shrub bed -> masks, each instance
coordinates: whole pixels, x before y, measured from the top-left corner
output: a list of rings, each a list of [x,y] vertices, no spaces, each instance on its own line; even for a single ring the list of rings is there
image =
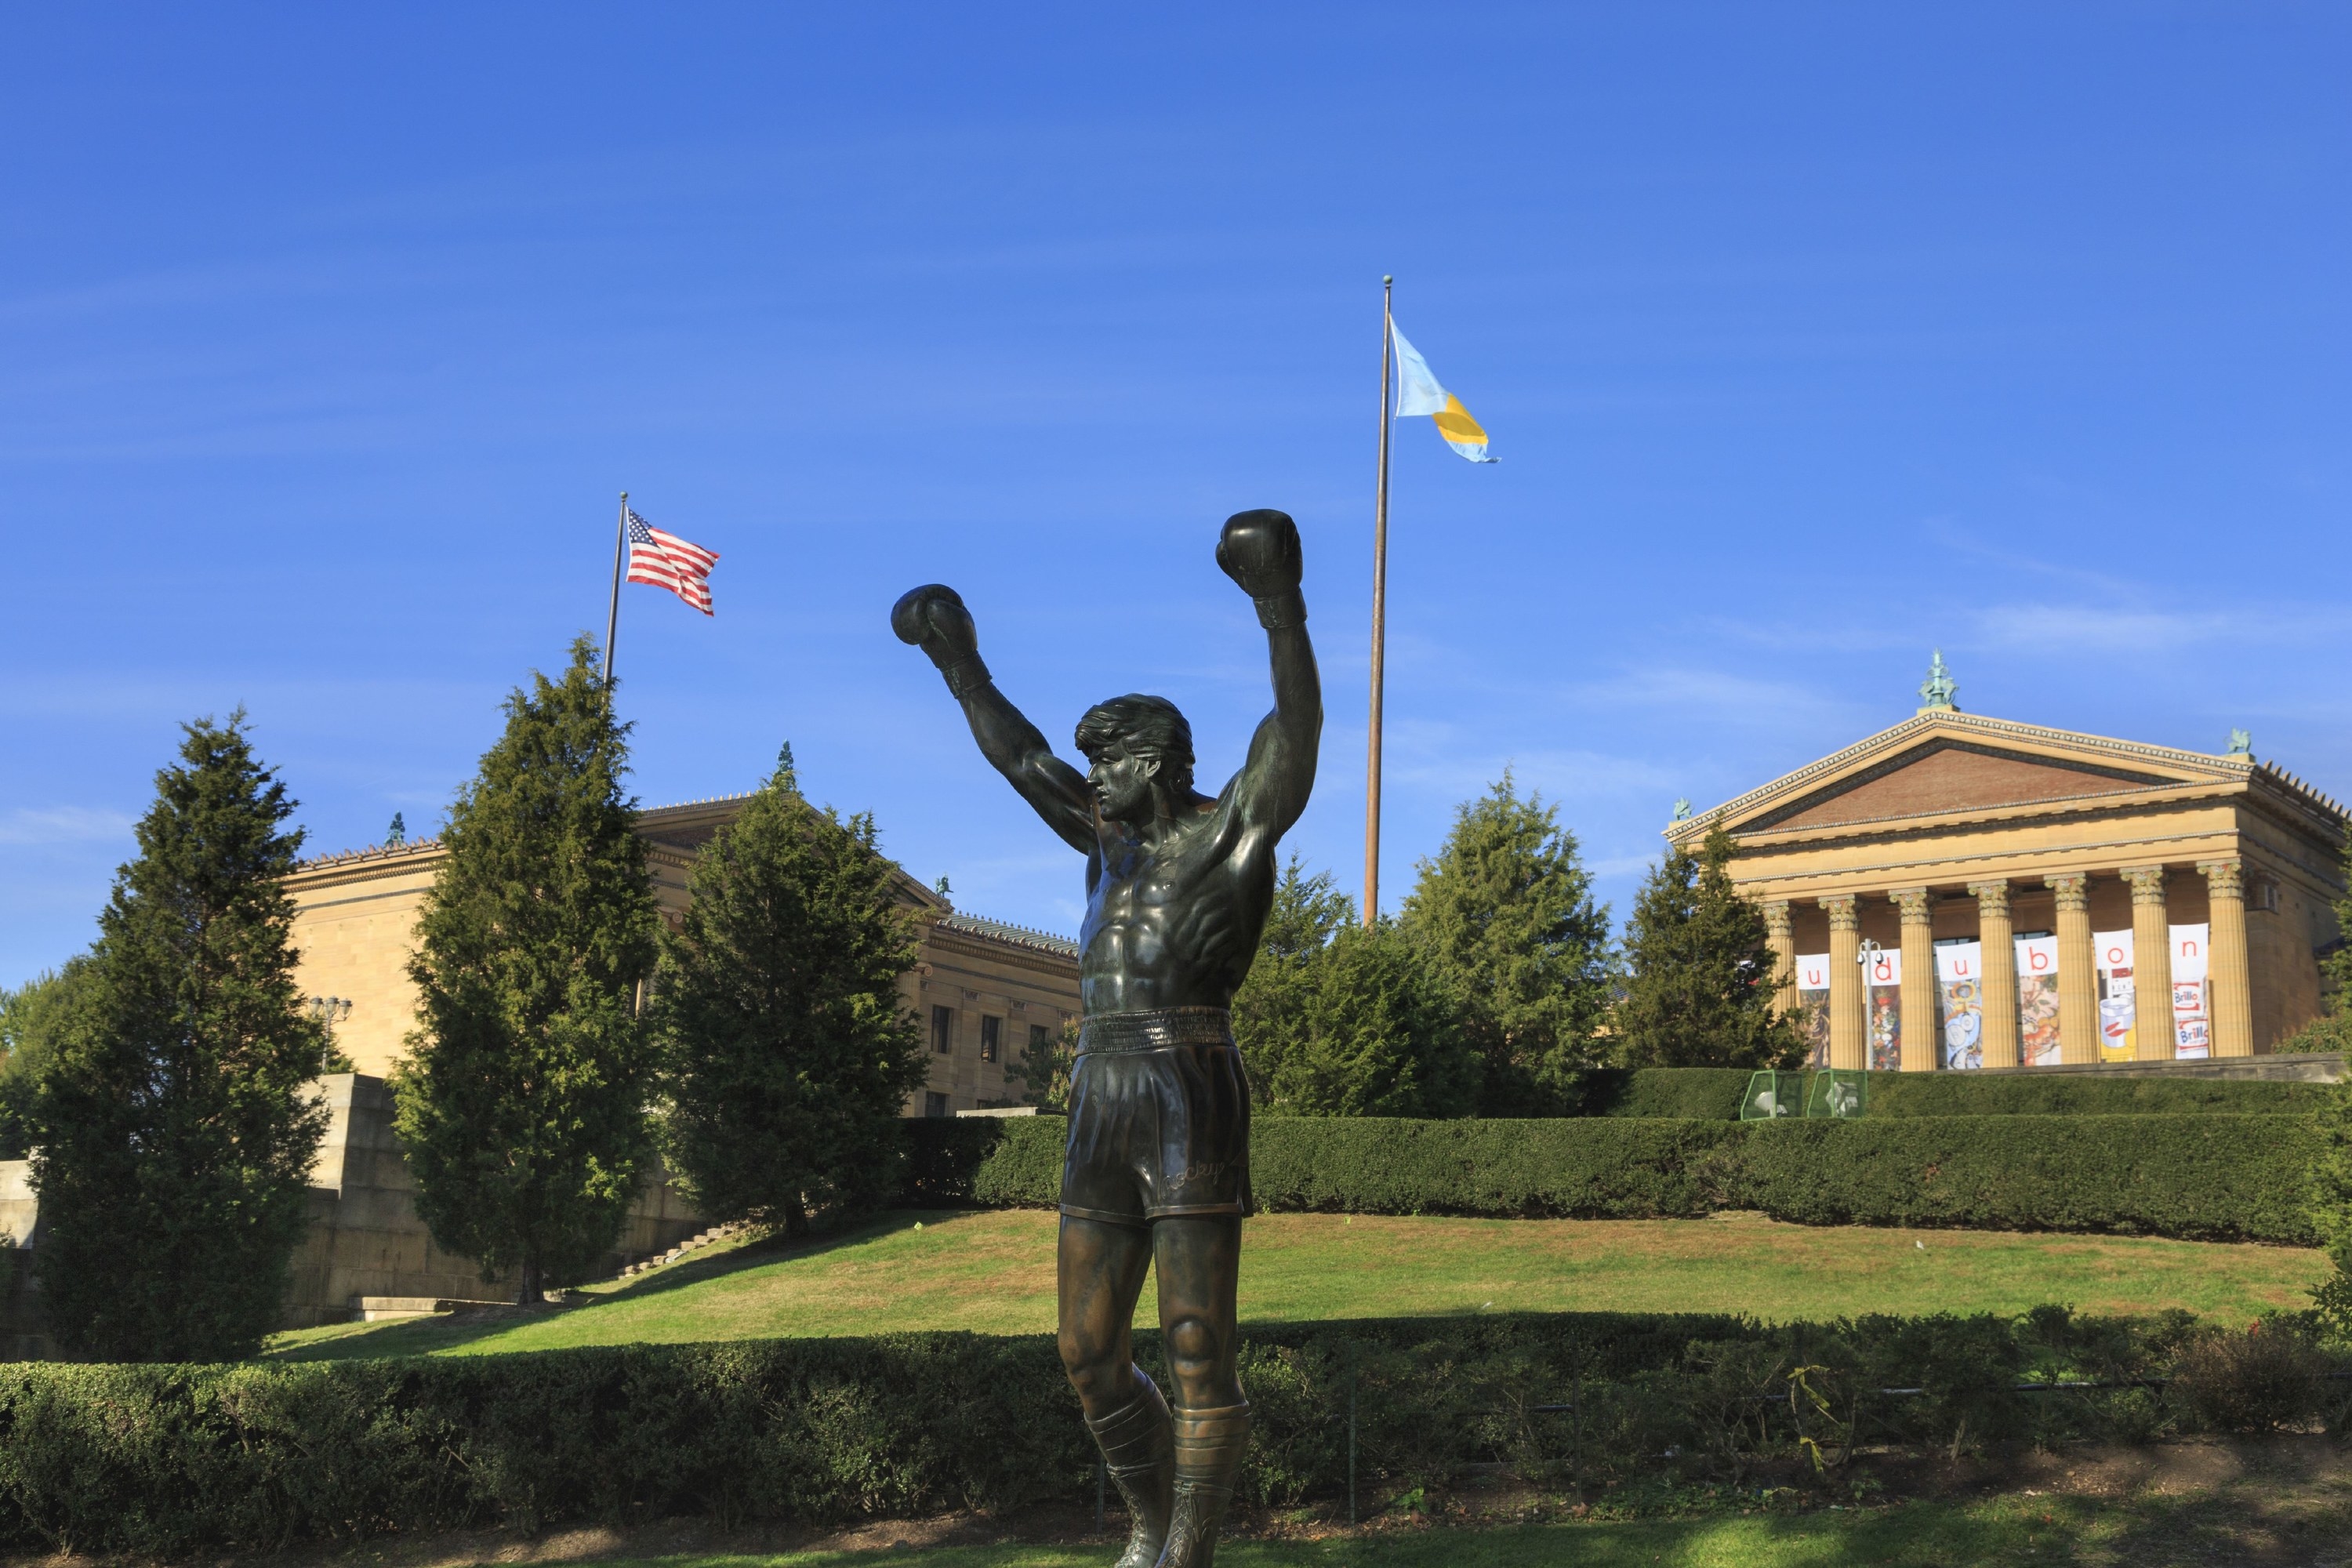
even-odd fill
[[[698,1513],[730,1525],[751,1520],[833,1521],[1092,1497],[1093,1457],[1050,1339],[935,1335],[585,1350],[520,1355],[214,1367],[16,1365],[0,1377],[0,1550],[152,1555],[263,1551],[399,1531],[498,1525],[537,1531]],[[2186,1318],[2084,1320],[2047,1308],[2022,1319],[1881,1319],[1771,1329],[1729,1318],[1565,1314],[1282,1325],[1248,1331],[1241,1357],[1258,1425],[1243,1485],[1253,1500],[1285,1506],[1345,1489],[1351,1405],[1368,1502],[1499,1462],[1542,1486],[1657,1479],[1744,1483],[1763,1465],[1799,1483],[1838,1479],[1858,1444],[1895,1442],[1957,1449],[2002,1440],[2139,1439],[2197,1426],[2256,1431],[2326,1413],[2329,1352],[2273,1325],[2267,1340],[2196,1329]],[[2019,1380],[2142,1380],[2183,1367],[2185,1400],[2143,1387],[2021,1394]],[[1139,1354],[1158,1373],[1157,1338],[1144,1335]]]
[[[1259,1206],[1271,1211],[1595,1218],[1693,1217],[1725,1209],[1754,1209],[1790,1222],[2127,1233],[2313,1246],[2306,1177],[2321,1138],[2313,1118],[2209,1112],[2187,1115],[1937,1117],[1753,1122],[1656,1118],[1424,1121],[1259,1117],[1252,1129],[1252,1177]],[[1065,1123],[1058,1117],[993,1120],[977,1135],[972,1122],[910,1122],[927,1182],[918,1202],[1051,1207],[1056,1202]]]

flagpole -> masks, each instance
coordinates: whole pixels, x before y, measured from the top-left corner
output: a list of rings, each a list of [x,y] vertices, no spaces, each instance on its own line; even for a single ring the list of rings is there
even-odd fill
[[[617,612],[625,552],[627,516],[627,491],[620,492],[620,509],[616,527],[616,541],[606,640],[604,645],[604,684],[609,695],[614,666],[614,647],[617,623]]]
[[[1372,586],[1368,774],[1363,921],[1370,928],[1378,917],[1384,674],[1384,629],[1386,545],[1389,508],[1392,382],[1392,277],[1384,275],[1380,433],[1375,517],[1375,549]]]

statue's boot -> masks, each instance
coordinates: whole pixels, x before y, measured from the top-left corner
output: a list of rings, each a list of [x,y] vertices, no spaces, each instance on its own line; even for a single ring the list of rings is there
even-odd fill
[[[1109,1477],[1125,1503],[1130,1521],[1130,1539],[1115,1568],[1151,1568],[1159,1562],[1171,1519],[1175,1475],[1171,1413],[1158,1386],[1139,1368],[1133,1370],[1136,1395],[1129,1403],[1100,1419],[1090,1417],[1086,1421],[1102,1453]]]
[[[1251,1407],[1245,1403],[1215,1409],[1177,1410],[1174,1414],[1174,1510],[1158,1568],[1212,1568],[1219,1531],[1233,1497],[1250,1431]]]

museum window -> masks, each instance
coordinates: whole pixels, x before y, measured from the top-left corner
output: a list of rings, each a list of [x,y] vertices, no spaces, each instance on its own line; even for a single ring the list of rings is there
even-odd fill
[[[1029,1051],[1034,1058],[1042,1059],[1050,1044],[1051,1032],[1046,1026],[1033,1024],[1029,1026]]]
[[[950,1114],[950,1105],[949,1097],[945,1092],[927,1091],[925,1097],[925,1117],[929,1118],[947,1118]]]
[[[936,1054],[950,1054],[953,1048],[955,1009],[947,1006],[934,1005],[931,1009],[931,1047]]]
[[[1002,1018],[983,1015],[981,1020],[981,1037],[980,1055],[982,1061],[994,1063],[1000,1059]]]

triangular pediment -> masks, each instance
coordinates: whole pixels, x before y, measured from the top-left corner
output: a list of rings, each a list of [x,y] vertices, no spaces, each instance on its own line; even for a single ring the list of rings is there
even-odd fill
[[[2034,755],[1939,736],[1804,795],[1743,825],[1751,830],[1832,826],[1961,810],[2025,805],[2169,787],[2181,782],[2178,778],[2067,759]]]
[[[1953,815],[2071,809],[2072,803],[2095,804],[2118,797],[2243,784],[2252,765],[2250,758],[2203,754],[2079,734],[1947,710],[1929,711],[1747,794],[1669,832],[1678,841],[1692,839],[1718,821],[1737,835],[1834,832],[1872,824]]]

